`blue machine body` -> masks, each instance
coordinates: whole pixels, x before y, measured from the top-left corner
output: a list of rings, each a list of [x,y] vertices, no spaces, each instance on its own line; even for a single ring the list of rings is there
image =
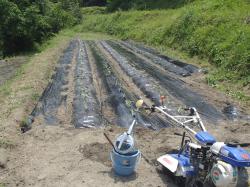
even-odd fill
[[[171,154],[172,157],[178,160],[178,162],[179,166],[184,168],[185,172],[185,175],[188,176],[195,176],[197,172],[194,169],[194,168],[190,162],[190,160],[189,156],[181,154]]]
[[[220,150],[218,155],[221,160],[230,164],[235,167],[250,167],[250,153],[240,147],[234,147],[224,144],[226,145],[222,146]],[[169,154],[174,158],[179,161],[178,162],[179,167],[185,168],[184,169],[186,177],[187,176],[194,176],[198,173],[196,172],[190,160],[189,148],[187,146],[185,150],[184,150],[179,154]],[[195,137],[198,141],[200,143],[204,145],[211,145],[215,143],[216,141],[214,137],[207,132],[203,131],[199,131],[195,136]]]
[[[239,167],[250,167],[250,153],[245,150],[242,148],[238,147],[234,147],[226,145],[225,145],[220,149],[219,156],[223,161],[224,161],[234,166]]]
[[[212,135],[205,131],[202,131],[198,132],[195,136],[195,137],[201,144],[206,145],[211,145],[216,142],[216,140]]]

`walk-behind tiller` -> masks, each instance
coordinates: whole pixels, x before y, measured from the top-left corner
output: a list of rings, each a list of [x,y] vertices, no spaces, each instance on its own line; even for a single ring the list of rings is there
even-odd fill
[[[172,121],[174,125],[185,129],[183,134],[175,133],[175,135],[182,136],[181,146],[178,152],[164,155],[158,158],[157,161],[174,175],[175,181],[181,186],[189,186],[194,187],[205,186],[228,187],[243,186],[247,186],[248,175],[245,167],[250,167],[250,153],[240,147],[249,146],[248,143],[241,144],[239,143],[233,143],[217,142],[215,138],[209,133],[207,131],[196,109],[194,108],[188,108],[189,112],[189,115],[183,116],[174,116],[168,113],[167,108],[162,106],[153,106],[151,107],[143,107],[153,112],[158,111],[163,114]],[[137,105],[142,107],[142,101],[138,101]],[[199,129],[197,133],[194,129]]]

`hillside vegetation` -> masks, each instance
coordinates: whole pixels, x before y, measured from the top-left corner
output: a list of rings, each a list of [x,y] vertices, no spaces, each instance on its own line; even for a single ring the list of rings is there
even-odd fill
[[[65,0],[35,0],[19,0],[21,1],[13,0],[0,0],[0,8],[1,12],[0,17],[0,57],[16,54],[21,52],[33,50],[44,41],[54,34],[61,30],[63,28],[72,26],[80,22],[82,14],[81,14],[78,0],[71,0],[73,1]]]
[[[140,11],[133,10],[127,11],[120,11],[110,14],[105,14],[85,15],[83,23],[81,27],[81,31],[89,31],[102,32],[116,36],[122,39],[131,39],[143,42],[152,46],[164,46],[179,50],[187,53],[191,56],[198,56],[207,60],[216,67],[214,71],[210,73],[207,79],[208,83],[213,86],[219,86],[223,83],[237,84],[241,89],[247,90],[245,96],[241,91],[237,91],[233,96],[240,98],[245,98],[249,99],[248,94],[249,94],[250,70],[250,2],[246,0],[212,0],[208,1],[204,0],[196,0],[182,6],[175,6],[175,9]]]

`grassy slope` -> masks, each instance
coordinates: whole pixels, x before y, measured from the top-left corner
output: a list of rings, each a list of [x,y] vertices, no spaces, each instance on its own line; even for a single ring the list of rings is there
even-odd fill
[[[114,35],[122,39],[131,39],[145,43],[149,45],[158,47],[169,48],[186,53],[190,56],[198,56],[214,65],[207,78],[208,83],[225,91],[229,94],[236,98],[249,101],[250,63],[250,3],[246,0],[212,0],[208,1],[204,0],[198,0],[177,9],[118,12],[112,14],[100,15],[89,15],[85,17],[80,29],[82,31],[87,31],[104,32],[108,34]]]

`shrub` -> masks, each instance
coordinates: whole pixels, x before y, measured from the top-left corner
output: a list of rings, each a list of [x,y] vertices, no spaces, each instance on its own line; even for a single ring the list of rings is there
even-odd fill
[[[0,17],[0,57],[7,55],[15,54],[23,51],[32,50],[39,44],[53,34],[57,32],[61,29],[65,27],[74,25],[80,22],[82,14],[81,14],[78,2],[77,0],[71,1],[66,0],[54,1],[52,2],[48,0],[38,1],[30,1],[32,0],[20,1],[0,0],[0,8],[1,12]]]

